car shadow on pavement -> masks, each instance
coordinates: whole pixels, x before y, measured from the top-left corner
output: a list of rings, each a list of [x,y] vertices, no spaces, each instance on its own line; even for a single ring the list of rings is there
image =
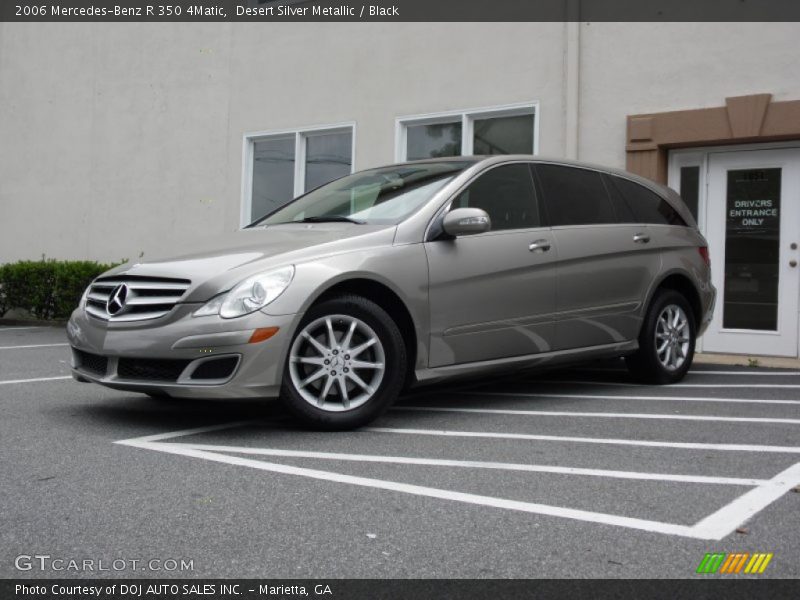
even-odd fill
[[[76,405],[63,405],[49,410],[59,417],[78,417],[89,422],[95,422],[98,426],[139,430],[155,433],[211,426],[232,422],[247,421],[258,423],[258,428],[306,431],[310,431],[290,416],[278,399],[202,399],[152,398],[142,394],[121,393],[103,390],[102,396]],[[596,370],[589,371],[573,368],[543,371],[521,371],[490,377],[477,377],[423,386],[409,390],[399,398],[397,406],[438,402],[465,401],[458,393],[470,390],[494,391],[524,387],[533,389],[538,381],[557,380],[566,382],[584,379],[631,382],[632,378],[625,372],[619,370],[619,363],[609,365],[608,361],[589,365]],[[425,419],[423,415],[414,412],[414,420]],[[487,399],[473,398],[474,402],[487,403]],[[385,416],[374,423],[379,424]]]
[[[216,425],[229,422],[250,421],[262,423],[266,426],[271,423],[284,427],[295,427],[279,402],[273,399],[235,400],[187,400],[168,398],[155,399],[141,394],[127,394],[121,397],[113,397],[105,396],[102,400],[69,407],[63,406],[53,409],[54,412],[61,412],[104,427],[141,429],[151,433]]]

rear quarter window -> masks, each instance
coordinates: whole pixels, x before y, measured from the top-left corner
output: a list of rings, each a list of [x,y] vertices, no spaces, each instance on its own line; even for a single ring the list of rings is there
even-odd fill
[[[667,225],[677,225],[686,226],[685,222],[676,210],[663,198],[654,192],[639,184],[621,177],[609,176],[610,186],[618,191],[632,212],[637,222],[641,223]]]

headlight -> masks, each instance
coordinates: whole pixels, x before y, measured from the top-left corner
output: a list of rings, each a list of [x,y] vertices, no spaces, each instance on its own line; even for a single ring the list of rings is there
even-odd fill
[[[293,266],[289,266],[253,276],[241,282],[228,292],[219,295],[211,299],[202,307],[194,312],[194,316],[205,316],[218,314],[223,318],[234,318],[254,312],[264,307],[277,298],[291,283],[295,270]]]
[[[80,309],[84,309],[86,305],[87,299],[92,286],[90,285],[86,287],[81,298],[79,302],[78,308]]]

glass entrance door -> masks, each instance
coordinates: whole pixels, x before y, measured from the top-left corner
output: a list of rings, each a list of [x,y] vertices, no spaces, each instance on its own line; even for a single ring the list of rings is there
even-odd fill
[[[712,273],[718,296],[713,320],[704,338],[704,351],[787,356],[798,356],[798,296],[800,289],[798,244],[800,240],[800,149],[786,149],[709,153],[708,158],[708,185],[706,229],[712,263]]]

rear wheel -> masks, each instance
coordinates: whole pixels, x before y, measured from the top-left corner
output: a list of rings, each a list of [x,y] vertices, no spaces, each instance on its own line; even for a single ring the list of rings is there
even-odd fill
[[[291,345],[284,371],[281,398],[290,411],[306,425],[322,429],[348,429],[361,426],[378,417],[394,402],[403,386],[407,368],[405,347],[402,336],[395,322],[380,306],[361,296],[341,296],[312,307],[301,323]]]
[[[626,357],[626,363],[629,370],[635,377],[647,383],[664,384],[679,382],[690,369],[694,354],[696,339],[696,327],[692,309],[684,296],[674,290],[662,290],[655,296],[645,317],[639,337],[639,350],[634,354]]]

